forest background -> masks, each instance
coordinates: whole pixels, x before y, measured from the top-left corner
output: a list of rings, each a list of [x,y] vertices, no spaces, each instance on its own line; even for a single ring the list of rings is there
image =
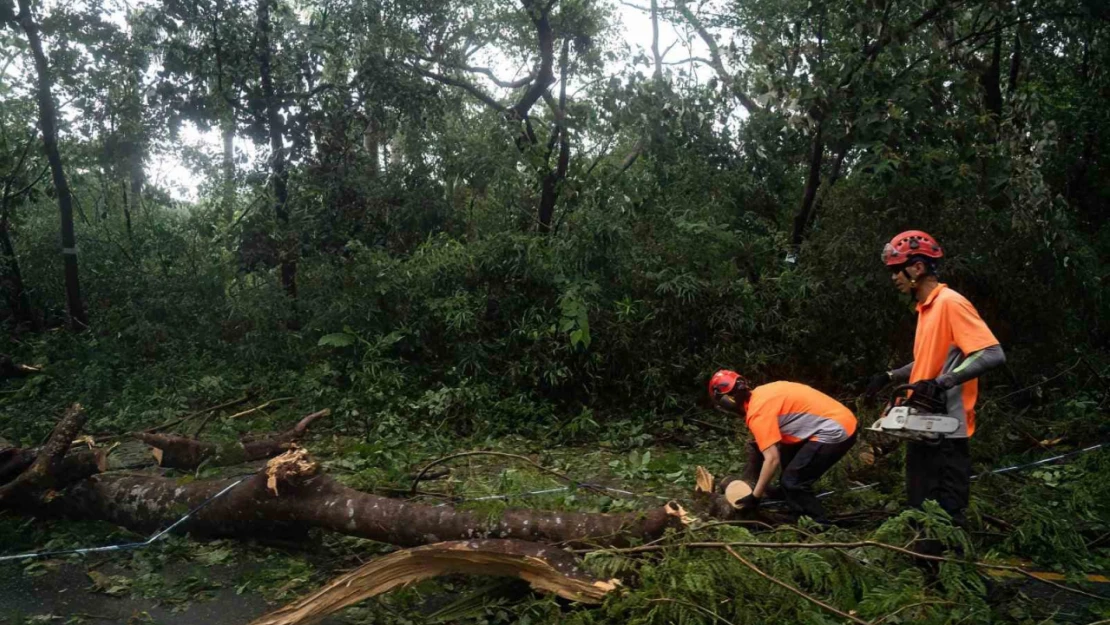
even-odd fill
[[[719,367],[735,367],[757,382],[788,378],[817,386],[867,415],[858,380],[911,359],[914,313],[877,258],[884,242],[903,228],[925,228],[947,248],[943,280],[970,298],[1007,350],[1008,367],[989,376],[973,453],[980,469],[1106,440],[1109,213],[1110,6],[1100,0],[879,0],[847,3],[789,0],[616,3],[602,0],[352,1],[344,0],[170,0],[142,3],[0,1],[0,238],[5,356],[43,371],[5,381],[0,393],[0,433],[14,443],[39,444],[68,404],[80,400],[95,434],[136,430],[240,396],[293,399],[261,420],[215,423],[209,432],[226,437],[312,409],[333,409],[317,446],[366,485],[392,480],[420,459],[467,447],[555,450],[600,449],[607,455],[581,473],[603,471],[649,485],[692,484],[692,460],[734,470],[728,424],[705,414],[704,381]],[[1008,488],[1004,500],[979,499],[980,512],[1007,523],[1003,538],[980,546],[1073,572],[1106,567],[1110,463],[1098,453]],[[980,584],[921,591],[918,578],[876,575],[875,584],[856,582],[839,599],[877,614],[955,591],[968,610],[918,608],[916,620],[1047,622],[1037,602],[986,603]],[[761,607],[684,608],[635,594],[577,617],[753,621],[781,608],[813,623],[829,617],[801,600]],[[843,566],[812,554],[767,557],[814,589],[835,593]],[[725,593],[755,581],[738,571],[712,569],[683,593]],[[837,480],[880,474],[888,487],[884,501],[898,499],[897,455],[870,467],[857,460]],[[65,523],[31,532],[7,516],[14,544],[40,545],[72,530]],[[193,178],[185,195],[148,173],[168,158]],[[701,558],[673,558],[646,586],[687,578]],[[505,619],[551,618],[552,600],[532,599],[505,612]],[[629,46],[617,10],[642,15],[644,50]],[[207,150],[181,137],[218,132],[222,150]],[[609,508],[615,503],[560,501],[556,505]],[[475,618],[498,619],[495,608],[478,606]]]

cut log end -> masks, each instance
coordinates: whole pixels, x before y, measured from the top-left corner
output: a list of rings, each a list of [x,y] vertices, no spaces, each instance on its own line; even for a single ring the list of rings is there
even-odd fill
[[[519,577],[539,591],[552,593],[567,599],[584,603],[599,603],[620,584],[617,580],[598,580],[583,572],[570,554],[554,547],[520,540],[478,540],[444,542],[395,552],[376,559],[351,572],[334,579],[316,592],[259,619],[250,625],[306,625],[317,622],[337,611],[404,585],[447,574],[463,574]]]

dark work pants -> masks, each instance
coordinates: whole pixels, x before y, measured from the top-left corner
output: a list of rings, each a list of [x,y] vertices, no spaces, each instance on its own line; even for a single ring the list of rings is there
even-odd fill
[[[805,441],[795,444],[780,444],[780,453],[782,472],[781,481],[781,493],[788,505],[794,512],[806,515],[819,522],[827,523],[822,505],[814,492],[813,485],[837,462],[842,459],[857,441],[854,435],[844,441],[837,443],[824,443],[813,441]],[[763,465],[763,454],[753,442],[748,444],[748,461],[745,467],[743,478],[754,486],[757,480]],[[767,494],[774,494],[773,490]]]
[[[971,467],[968,438],[948,438],[935,445],[921,442],[908,442],[906,450],[906,488],[908,504],[919,509],[926,500],[935,500],[952,518],[954,523],[962,527],[966,526],[965,510],[969,502]]]

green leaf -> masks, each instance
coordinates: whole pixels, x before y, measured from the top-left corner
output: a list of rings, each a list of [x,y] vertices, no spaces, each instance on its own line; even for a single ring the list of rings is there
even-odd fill
[[[326,335],[320,338],[318,342],[318,346],[323,346],[344,347],[352,345],[357,341],[356,337],[346,333],[341,332]]]

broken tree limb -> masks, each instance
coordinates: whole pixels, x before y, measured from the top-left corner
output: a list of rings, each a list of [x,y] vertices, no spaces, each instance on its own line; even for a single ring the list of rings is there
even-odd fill
[[[222,498],[197,513],[180,529],[198,534],[228,536],[257,536],[272,530],[292,531],[319,528],[401,546],[414,546],[451,540],[507,538],[580,546],[597,545],[624,545],[661,536],[669,528],[683,526],[681,507],[670,504],[644,512],[616,514],[510,510],[492,516],[488,513],[424,505],[377,496],[351,489],[323,474],[303,449],[296,449],[270,461],[265,472],[255,475]],[[104,520],[142,533],[164,527],[179,518],[182,510],[196,507],[229,484],[229,480],[182,481],[163,477],[119,476],[108,473],[83,480],[37,508],[24,510],[72,518]]]
[[[42,372],[42,367],[16,363],[8,355],[0,355],[0,379],[24,377]]]
[[[339,610],[399,587],[441,575],[461,574],[519,577],[537,590],[556,594],[567,599],[584,603],[600,603],[605,595],[617,587],[617,580],[601,581],[586,575],[578,566],[576,559],[566,552],[550,546],[519,540],[475,540],[444,542],[398,551],[373,560],[353,571],[334,579],[317,591],[254,621],[250,625],[310,625]]]
[[[302,437],[310,424],[317,419],[330,415],[330,409],[325,409],[305,416],[291,429],[276,435],[254,439],[245,439],[232,443],[201,442],[188,437],[142,432],[135,433],[134,437],[151,446],[153,455],[160,466],[168,468],[193,469],[206,461],[212,466],[225,466],[272,457],[291,449],[294,442]]]
[[[65,472],[70,479],[79,479],[85,475],[69,475],[65,461],[67,452],[73,439],[77,435],[87,418],[80,404],[73,404],[66,411],[61,420],[54,429],[47,443],[37,455],[31,464],[8,482],[0,486],[0,505],[9,504],[13,499],[20,498],[24,499],[34,497],[43,492],[60,485],[60,480]]]

